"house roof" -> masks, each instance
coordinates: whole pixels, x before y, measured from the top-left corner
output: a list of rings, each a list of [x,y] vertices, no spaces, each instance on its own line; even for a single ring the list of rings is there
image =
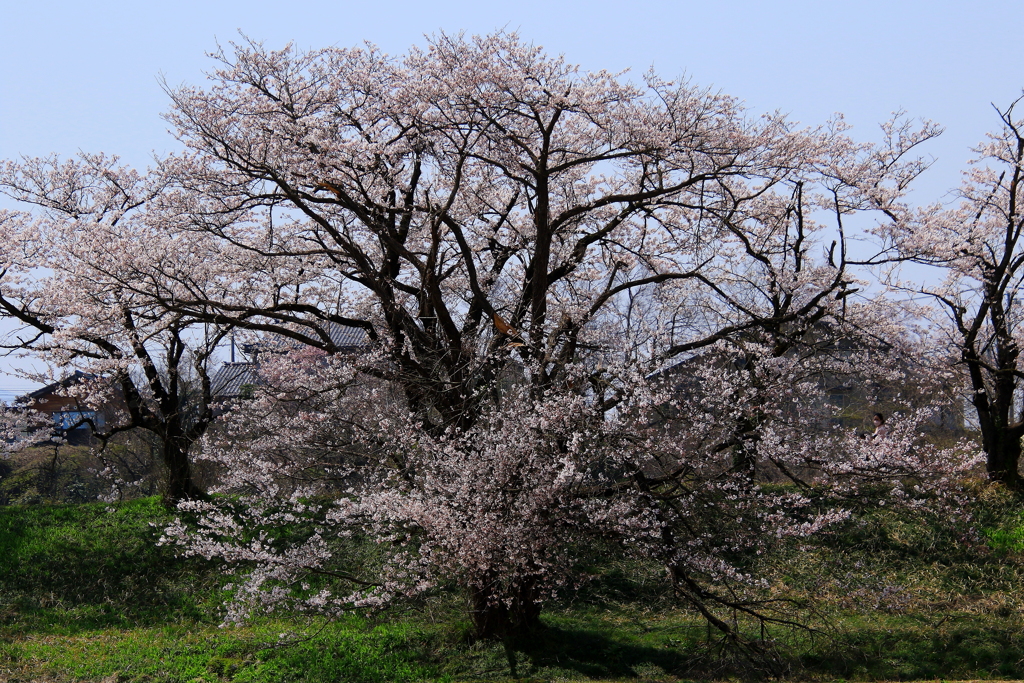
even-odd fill
[[[360,351],[369,347],[369,340],[367,332],[364,328],[344,325],[329,321],[326,326],[326,330],[332,342],[339,351]]]
[[[260,382],[257,365],[250,362],[230,362],[222,364],[211,379],[211,392],[214,398],[221,399],[236,398],[240,396],[244,385],[256,385]]]
[[[217,370],[211,379],[211,393],[215,399],[222,399],[238,398],[242,393],[242,387],[246,385],[256,386],[263,383],[259,375],[259,364],[254,360],[244,362],[226,362]],[[325,330],[338,352],[345,353],[360,352],[368,349],[370,344],[366,329],[328,321],[325,325]],[[255,355],[262,351],[271,352],[282,352],[295,347],[295,342],[289,341],[284,342],[278,341],[256,345],[247,345],[246,351]]]
[[[331,321],[327,321],[322,324],[321,328],[327,335],[337,352],[348,353],[365,351],[370,345],[369,336],[364,328],[341,324]],[[302,345],[297,341],[279,336],[270,335],[257,342],[243,344],[242,348],[245,353],[254,355],[265,352],[275,353],[286,352]],[[318,336],[307,329],[306,333],[314,337]]]
[[[61,389],[69,387],[84,381],[96,379],[97,375],[91,374],[77,370],[60,380],[52,383],[21,396],[15,400],[19,403],[29,403],[48,396]]]

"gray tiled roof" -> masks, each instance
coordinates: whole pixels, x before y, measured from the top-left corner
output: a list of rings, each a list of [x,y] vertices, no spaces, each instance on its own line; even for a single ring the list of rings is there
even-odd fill
[[[258,364],[253,362],[228,362],[219,367],[211,379],[211,391],[214,398],[220,400],[240,397],[244,385],[256,386],[262,383],[259,374]],[[369,348],[369,338],[365,329],[327,321],[325,328],[331,341],[339,352],[357,352]],[[279,341],[270,345],[252,345],[258,353],[261,346],[264,351],[284,351],[293,346],[295,342],[283,343]]]
[[[356,352],[366,350],[370,344],[366,329],[327,321],[319,324],[321,329],[326,332],[328,337],[339,352]],[[269,335],[261,340],[253,343],[244,344],[242,348],[248,353],[284,352],[302,345],[298,342],[281,336]],[[319,333],[309,328],[300,330],[306,335],[319,341]]]
[[[258,372],[258,367],[252,362],[229,362],[221,365],[211,379],[211,391],[214,398],[219,399],[238,398],[241,394],[243,385],[256,385],[260,382]]]
[[[369,339],[366,330],[362,328],[340,324],[332,322],[327,322],[326,330],[333,344],[337,347],[339,351],[350,351],[363,350],[369,346]]]

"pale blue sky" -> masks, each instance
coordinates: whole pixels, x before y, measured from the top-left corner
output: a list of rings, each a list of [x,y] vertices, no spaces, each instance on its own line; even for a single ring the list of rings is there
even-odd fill
[[[802,1],[666,2],[635,0],[631,2],[534,0],[515,2],[339,2],[197,1],[9,2],[0,11],[0,158],[95,151],[118,153],[128,162],[144,166],[152,156],[175,149],[160,115],[168,103],[158,81],[162,73],[170,84],[199,83],[210,64],[204,53],[238,37],[238,29],[274,48],[293,40],[299,47],[348,46],[368,40],[397,55],[435,31],[485,33],[504,27],[587,69],[631,70],[638,75],[652,66],[666,78],[687,74],[693,81],[741,98],[757,112],[780,110],[807,124],[821,123],[835,112],[844,112],[857,137],[877,138],[877,124],[898,108],[945,125],[946,134],[927,149],[939,159],[916,193],[921,201],[934,200],[956,184],[970,150],[996,122],[990,103],[1005,104],[1020,95],[1024,82],[1024,3],[1012,0],[961,2],[808,2]],[[0,375],[0,390],[25,383]]]

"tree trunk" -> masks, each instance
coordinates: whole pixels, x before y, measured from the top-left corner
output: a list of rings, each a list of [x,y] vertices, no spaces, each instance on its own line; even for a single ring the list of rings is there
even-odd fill
[[[990,481],[1001,483],[1012,489],[1019,489],[1021,484],[1018,468],[1021,452],[1021,439],[1024,434],[1024,425],[1012,422],[1011,417],[1015,403],[1015,387],[1013,376],[1008,372],[1003,374],[992,388],[987,387],[982,372],[980,362],[972,362],[978,354],[967,354],[967,358],[973,392],[972,402],[976,411],[982,438],[982,447],[986,455],[986,472]]]
[[[1011,489],[1018,489],[1022,485],[1018,470],[1021,451],[1020,439],[1015,430],[996,430],[986,445],[986,471],[990,481],[1002,483]]]
[[[205,499],[205,492],[195,483],[190,461],[187,452],[171,439],[164,438],[163,443],[162,454],[164,463],[167,469],[167,484],[164,496],[165,503],[172,506],[183,500]]]
[[[535,582],[531,581],[521,586],[510,603],[497,599],[489,586],[471,588],[472,614],[475,636],[479,639],[512,639],[532,633],[541,628],[540,616],[541,608],[535,588]]]

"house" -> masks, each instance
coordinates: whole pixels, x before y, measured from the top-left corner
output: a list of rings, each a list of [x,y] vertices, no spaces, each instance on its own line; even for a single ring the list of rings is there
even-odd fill
[[[57,381],[18,398],[15,405],[48,417],[52,428],[52,435],[62,437],[71,445],[90,445],[93,441],[93,432],[104,430],[107,424],[112,421],[118,408],[116,402],[108,403],[99,409],[82,403],[82,399],[69,390],[74,386],[99,380],[99,376],[77,371]]]
[[[239,362],[232,361],[222,364],[211,378],[211,393],[214,400],[219,402],[252,397],[254,388],[262,382],[259,375],[259,354],[264,353],[282,353],[294,347],[294,343],[275,340],[258,344],[248,344],[243,347],[245,353],[252,360]],[[370,346],[369,338],[364,328],[327,322],[326,331],[338,353],[355,354],[365,352]]]

